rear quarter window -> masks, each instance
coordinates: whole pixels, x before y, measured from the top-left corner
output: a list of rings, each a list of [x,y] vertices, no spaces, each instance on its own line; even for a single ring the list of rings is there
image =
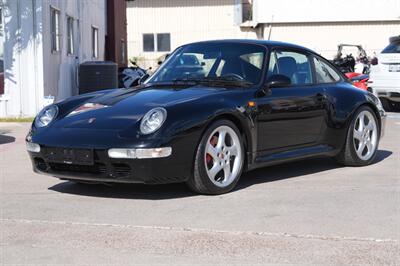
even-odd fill
[[[314,61],[316,76],[316,82],[319,84],[340,82],[341,78],[337,71],[336,71],[329,65],[321,59],[319,58],[314,57]]]

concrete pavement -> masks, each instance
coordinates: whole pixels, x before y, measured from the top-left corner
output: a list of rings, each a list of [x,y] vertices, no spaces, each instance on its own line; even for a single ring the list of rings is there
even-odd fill
[[[5,264],[103,264],[184,265],[225,264],[250,265],[271,263],[310,264],[400,264],[400,114],[390,114],[385,137],[381,143],[376,163],[370,166],[361,168],[339,167],[332,159],[315,159],[256,170],[243,176],[234,192],[220,196],[201,196],[193,194],[181,184],[159,186],[121,185],[110,187],[98,185],[78,185],[33,173],[25,150],[24,137],[30,125],[15,123],[0,123],[0,215],[0,263]]]

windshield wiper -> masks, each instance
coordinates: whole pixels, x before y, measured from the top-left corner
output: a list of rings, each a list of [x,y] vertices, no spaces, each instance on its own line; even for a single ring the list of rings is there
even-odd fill
[[[204,81],[212,83],[218,83],[224,85],[228,85],[246,87],[252,86],[255,84],[246,80],[240,80],[232,78],[226,77],[207,77],[203,79]]]
[[[177,79],[173,79],[172,82],[174,84],[178,84],[176,85],[183,84],[188,84],[188,83],[196,85],[200,83],[201,83],[201,79],[193,78],[175,78]]]
[[[203,78],[192,78],[174,79],[173,82],[175,84],[182,84],[180,83],[187,84],[191,84],[195,85],[200,84],[204,84],[218,86],[235,86],[246,87],[254,85],[253,83],[245,80],[239,80],[234,78],[224,77],[205,77]]]
[[[180,86],[195,85],[199,84],[199,82],[195,80],[179,79],[174,79],[176,80],[169,81],[165,81],[150,83],[145,84],[143,87],[143,88],[156,87]]]
[[[177,78],[171,81],[162,82],[150,83],[149,82],[148,86],[169,86],[173,85],[178,86],[197,85],[202,84],[214,86],[232,86],[247,87],[255,85],[251,82],[244,80],[238,80],[233,78],[223,77],[206,77],[204,78]]]

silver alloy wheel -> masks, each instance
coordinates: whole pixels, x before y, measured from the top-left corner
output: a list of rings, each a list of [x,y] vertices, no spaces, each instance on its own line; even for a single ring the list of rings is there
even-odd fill
[[[354,126],[353,137],[353,141],[357,156],[362,160],[365,161],[369,160],[373,155],[377,147],[378,137],[378,130],[377,125],[372,113],[368,111],[363,111],[359,113]]]
[[[243,161],[242,149],[239,138],[235,131],[228,126],[220,126],[214,130],[208,139],[206,145],[204,158],[206,167],[206,171],[209,178],[217,187],[227,187],[239,176]]]

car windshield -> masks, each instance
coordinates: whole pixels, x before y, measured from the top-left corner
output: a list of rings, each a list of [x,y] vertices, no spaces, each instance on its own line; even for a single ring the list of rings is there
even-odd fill
[[[384,53],[400,53],[400,42],[394,42],[390,44],[381,52]]]
[[[153,76],[145,82],[150,84],[159,83],[192,82],[208,82],[216,84],[219,82],[226,84],[245,85],[258,84],[261,80],[266,52],[266,48],[260,45],[241,43],[197,43],[188,45],[178,48],[156,72]]]

